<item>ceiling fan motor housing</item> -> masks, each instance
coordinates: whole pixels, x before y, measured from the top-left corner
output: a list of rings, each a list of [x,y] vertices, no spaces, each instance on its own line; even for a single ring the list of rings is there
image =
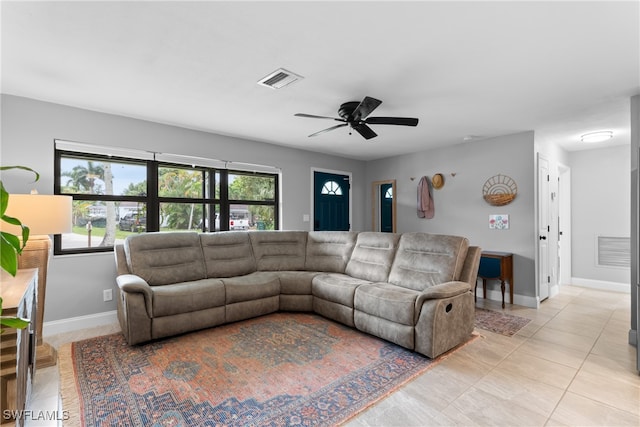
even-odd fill
[[[354,117],[353,118],[353,113],[360,103],[360,102],[355,101],[353,102],[348,102],[341,104],[340,108],[338,110],[338,115],[342,118],[348,122],[349,122],[353,121]]]

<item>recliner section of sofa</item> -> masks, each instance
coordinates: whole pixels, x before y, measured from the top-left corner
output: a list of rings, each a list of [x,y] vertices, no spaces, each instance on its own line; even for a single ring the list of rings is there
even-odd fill
[[[467,238],[423,233],[264,231],[201,233],[192,232],[148,233],[126,237],[125,243],[114,247],[119,287],[118,316],[124,335],[130,345],[280,311],[315,312],[323,316],[434,358],[468,339],[474,328],[474,303],[471,291],[476,280],[481,248],[469,246]]]

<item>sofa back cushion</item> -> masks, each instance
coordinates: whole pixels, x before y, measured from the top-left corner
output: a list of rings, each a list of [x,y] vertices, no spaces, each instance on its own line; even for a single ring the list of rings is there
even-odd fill
[[[125,239],[124,248],[129,271],[133,274],[140,276],[152,286],[163,285],[206,278],[205,265],[199,237],[197,233],[185,232],[172,232],[170,233],[145,233],[129,236]]]
[[[388,278],[389,273],[394,257],[400,235],[393,233],[367,232],[360,232],[357,237],[356,244],[345,270],[345,273],[355,278],[377,282],[386,282]]]
[[[307,232],[301,231],[253,231],[248,233],[252,244],[253,251],[258,271],[305,270],[305,259]]]
[[[256,271],[256,263],[253,253],[251,242],[247,232],[229,231],[224,232],[204,233],[200,235],[207,277],[212,278],[224,278],[245,275]]]
[[[343,273],[349,260],[355,244],[357,236],[357,232],[341,231],[312,231],[308,233],[306,249],[306,269],[312,271],[332,272]]]
[[[456,236],[421,233],[404,233],[401,237],[396,256],[389,277],[389,282],[410,289],[421,291],[435,285],[459,279],[463,268],[469,242],[466,238]]]

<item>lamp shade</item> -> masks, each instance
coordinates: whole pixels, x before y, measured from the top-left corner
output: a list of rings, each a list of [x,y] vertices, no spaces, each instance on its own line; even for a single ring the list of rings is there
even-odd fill
[[[10,194],[7,209],[4,215],[19,219],[22,224],[29,227],[31,235],[46,235],[68,233],[72,231],[72,196],[29,194]],[[2,231],[8,232],[19,236],[21,232],[19,227],[1,222]]]

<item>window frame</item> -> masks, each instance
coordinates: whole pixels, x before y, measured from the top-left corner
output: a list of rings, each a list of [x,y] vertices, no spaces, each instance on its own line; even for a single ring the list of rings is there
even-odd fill
[[[273,228],[278,231],[280,222],[279,203],[280,205],[279,183],[280,175],[275,173],[230,169],[212,166],[204,166],[175,163],[153,159],[144,159],[68,150],[55,148],[54,157],[54,194],[72,196],[74,202],[78,200],[94,201],[133,202],[146,204],[146,228],[144,232],[160,232],[160,207],[162,203],[197,203],[206,209],[209,227],[204,221],[199,232],[216,232],[215,227],[215,206],[219,206],[219,219],[220,231],[229,231],[229,223],[231,205],[263,206],[272,206],[274,211],[274,221]],[[62,192],[61,174],[62,158],[74,157],[83,160],[137,164],[146,166],[147,192],[146,196],[90,194]],[[177,197],[159,196],[158,181],[159,169],[163,167],[190,170],[199,170],[202,174],[203,181],[202,197],[198,198],[188,197]],[[229,174],[264,177],[273,179],[274,191],[274,200],[257,200],[229,199]],[[114,250],[112,246],[76,248],[62,249],[62,235],[54,235],[54,255],[63,255],[110,252]],[[219,185],[219,197],[216,197],[216,184]]]

